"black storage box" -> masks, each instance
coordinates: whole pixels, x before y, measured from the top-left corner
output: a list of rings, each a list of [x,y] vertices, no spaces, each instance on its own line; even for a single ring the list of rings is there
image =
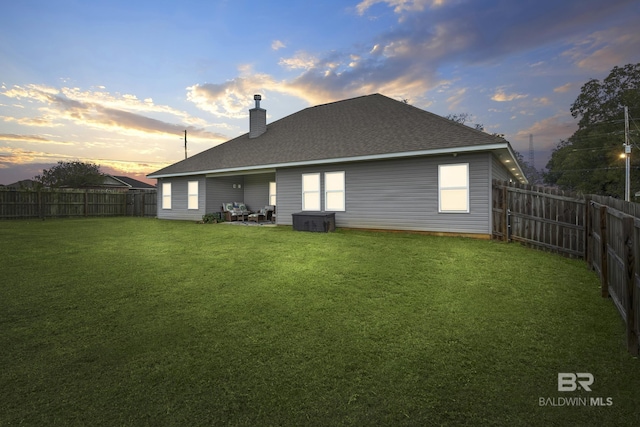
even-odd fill
[[[319,212],[301,212],[292,214],[293,220],[293,229],[297,231],[326,232],[330,232],[335,231],[335,213]]]

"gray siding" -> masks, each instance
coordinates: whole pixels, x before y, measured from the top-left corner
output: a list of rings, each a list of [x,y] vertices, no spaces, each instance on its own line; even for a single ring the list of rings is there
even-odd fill
[[[492,179],[497,179],[503,181],[508,181],[513,176],[509,172],[500,161],[496,158],[492,156]]]
[[[304,173],[345,171],[346,212],[336,212],[336,226],[341,227],[486,234],[490,234],[490,181],[492,162],[490,152],[452,156],[428,157],[352,163],[295,168],[279,169],[277,174],[278,196],[278,224],[285,225],[293,224],[291,214],[301,211],[302,188],[300,176]],[[469,163],[470,213],[438,213],[438,164]],[[323,186],[321,200],[324,208],[324,190]],[[324,186],[324,178],[320,182]]]
[[[192,220],[201,220],[205,212],[206,201],[205,180],[205,176],[196,176],[192,177],[186,177],[166,178],[158,180],[158,218],[165,219]],[[188,209],[187,201],[188,199],[188,181],[198,181],[198,209]],[[171,194],[171,209],[162,209],[163,188],[163,184],[168,182],[172,183]]]
[[[221,212],[223,203],[232,202],[244,202],[244,176],[227,176],[223,177],[206,178],[207,210],[208,213]]]
[[[275,181],[275,173],[269,173],[265,174],[245,175],[245,184],[244,201],[251,210],[256,211],[269,204],[269,181]]]

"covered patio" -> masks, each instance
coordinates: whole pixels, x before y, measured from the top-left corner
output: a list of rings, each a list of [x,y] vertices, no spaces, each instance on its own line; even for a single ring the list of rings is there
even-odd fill
[[[252,223],[259,224],[276,222],[276,175],[275,170],[263,171],[252,173],[242,173],[214,174],[206,176],[206,212],[219,212],[226,222]]]

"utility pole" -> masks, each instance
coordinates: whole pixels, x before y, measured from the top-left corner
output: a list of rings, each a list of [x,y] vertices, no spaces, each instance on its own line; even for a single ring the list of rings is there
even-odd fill
[[[187,130],[185,130],[184,133],[184,145],[185,155],[185,159],[187,159]]]
[[[625,151],[625,161],[626,165],[625,184],[625,201],[630,202],[630,163],[631,147],[629,139],[629,127],[628,108],[626,105],[624,108],[625,130],[625,145],[624,143]]]

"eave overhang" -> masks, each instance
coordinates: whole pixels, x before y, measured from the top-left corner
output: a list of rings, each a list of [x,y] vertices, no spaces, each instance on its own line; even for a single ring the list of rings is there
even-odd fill
[[[305,166],[354,162],[405,158],[412,157],[446,155],[460,154],[491,151],[516,178],[522,183],[528,183],[523,171],[517,161],[509,143],[505,141],[486,145],[436,149],[415,151],[378,154],[358,156],[299,161],[276,163],[263,165],[245,166],[186,172],[162,174],[149,174],[147,178],[155,179],[201,175],[209,177],[244,174],[252,174],[273,172],[279,168],[285,168]]]

